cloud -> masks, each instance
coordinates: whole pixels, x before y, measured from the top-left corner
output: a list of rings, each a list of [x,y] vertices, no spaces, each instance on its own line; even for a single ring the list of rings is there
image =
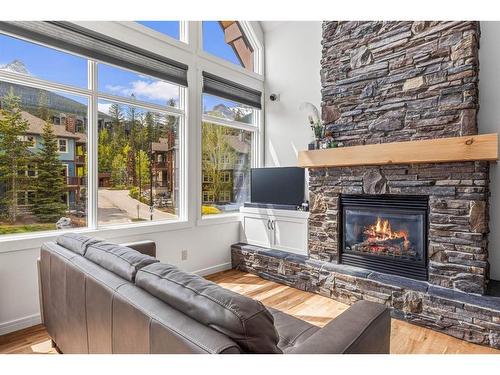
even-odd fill
[[[161,81],[152,81],[138,80],[130,83],[129,88],[121,85],[106,85],[106,89],[113,93],[128,97],[134,94],[137,99],[145,101],[152,101],[165,103],[172,98],[178,101],[179,94],[178,87],[174,85]]]
[[[98,103],[98,110],[103,113],[108,114],[109,114],[109,110],[112,104],[110,103]]]

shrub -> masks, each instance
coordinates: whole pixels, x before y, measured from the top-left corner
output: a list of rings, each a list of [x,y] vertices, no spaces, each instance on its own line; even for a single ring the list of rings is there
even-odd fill
[[[209,206],[203,205],[202,208],[202,214],[205,215],[220,214],[221,212],[217,207],[213,206]]]
[[[139,200],[139,191],[138,187],[131,187],[129,191],[129,196],[133,198],[134,199]]]

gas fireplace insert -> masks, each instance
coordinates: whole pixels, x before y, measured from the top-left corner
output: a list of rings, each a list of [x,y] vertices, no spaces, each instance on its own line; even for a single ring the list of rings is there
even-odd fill
[[[346,264],[385,273],[398,275],[421,280],[427,280],[427,262],[428,198],[420,196],[356,195],[340,195],[341,211],[340,229],[341,245],[340,262]]]

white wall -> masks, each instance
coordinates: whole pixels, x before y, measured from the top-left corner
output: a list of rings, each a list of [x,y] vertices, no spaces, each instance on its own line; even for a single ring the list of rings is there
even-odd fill
[[[481,22],[480,57],[480,80],[479,89],[480,93],[479,128],[479,133],[491,133],[500,132],[500,76],[499,72],[500,60],[500,51],[498,47],[500,43],[500,22]],[[500,165],[491,163],[490,167],[491,192],[490,205],[490,224],[489,247],[490,273],[491,279],[500,280]]]
[[[131,230],[108,231],[98,233],[99,237],[109,239],[115,242],[126,242],[147,239],[154,240],[157,245],[157,256],[160,261],[176,265],[185,270],[199,273],[203,275],[213,273],[230,268],[230,245],[239,241],[239,222],[233,222],[210,225],[205,224],[189,228],[167,231],[159,230],[144,234],[138,233],[131,235],[127,235]],[[0,335],[12,331],[40,323],[39,311],[38,288],[36,261],[39,256],[39,245],[24,249],[16,248],[9,252],[9,245],[0,242]],[[188,250],[188,258],[185,262],[181,260],[181,250]],[[38,241],[52,240],[52,238],[46,238]]]
[[[312,132],[308,125],[306,114],[298,110],[302,102],[311,102],[319,108],[321,101],[320,67],[321,51],[321,21],[295,21],[293,22],[262,22],[264,30],[265,56],[265,77],[266,108],[265,119],[266,126],[265,133],[265,166],[296,166],[298,151],[305,150],[312,137]],[[279,102],[271,102],[268,97],[272,93],[280,94]]]

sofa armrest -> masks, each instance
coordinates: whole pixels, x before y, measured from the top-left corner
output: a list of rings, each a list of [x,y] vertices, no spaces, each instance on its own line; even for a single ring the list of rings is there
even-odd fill
[[[390,339],[391,321],[389,309],[383,305],[366,301],[359,301],[332,321],[312,335],[302,343],[287,353],[294,354],[313,354],[317,353],[322,354],[339,354],[343,353],[358,354],[389,354],[390,346]]]
[[[145,241],[141,241],[126,243],[121,244],[121,246],[125,246],[133,249],[143,254],[151,256],[155,258],[156,258],[156,245],[154,241],[150,240],[143,240]]]

